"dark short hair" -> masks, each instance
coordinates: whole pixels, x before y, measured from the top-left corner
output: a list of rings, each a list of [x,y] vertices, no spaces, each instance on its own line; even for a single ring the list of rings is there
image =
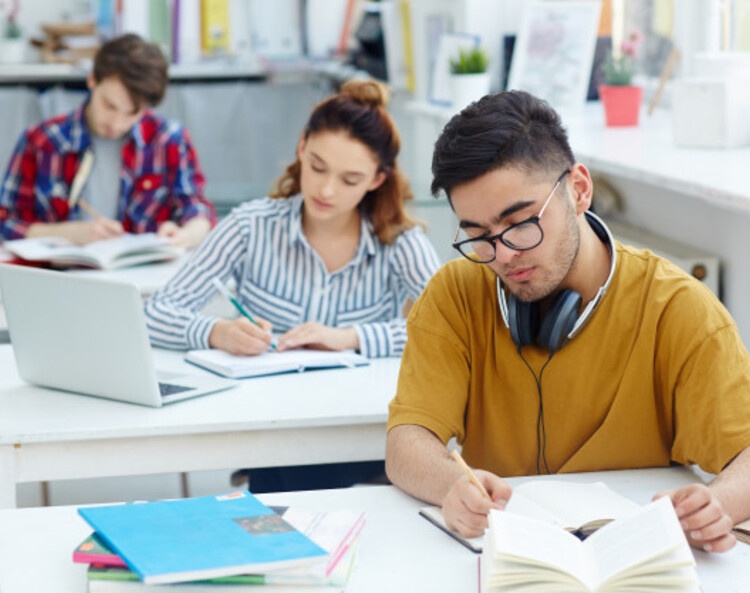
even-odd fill
[[[96,83],[113,76],[117,77],[125,87],[131,99],[138,109],[145,106],[154,107],[162,101],[168,84],[168,63],[158,45],[145,41],[136,34],[126,34],[107,41],[99,49],[94,59],[93,74]]]
[[[530,171],[548,172],[556,174],[571,166],[575,160],[559,116],[548,103],[524,91],[513,90],[486,96],[471,104],[453,117],[444,128],[434,147],[432,166],[433,180],[431,186],[432,195],[437,196],[442,189],[450,199],[451,190],[456,186],[473,180],[493,170],[508,166],[518,167]]]

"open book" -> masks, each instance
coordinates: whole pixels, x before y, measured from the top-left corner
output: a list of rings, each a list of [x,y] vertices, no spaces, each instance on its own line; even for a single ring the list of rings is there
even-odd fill
[[[553,593],[600,593],[628,591],[691,592],[699,593],[700,589],[695,568],[695,561],[669,498],[664,497],[641,508],[635,513],[611,522],[583,541],[566,531],[545,521],[495,510],[490,511],[487,545],[482,557],[482,591]]]
[[[207,369],[223,376],[237,379],[291,372],[299,372],[311,369],[318,369],[362,366],[370,364],[368,359],[351,351],[324,351],[304,349],[297,349],[280,352],[268,351],[256,356],[237,356],[218,349],[188,350],[185,359],[189,362]]]
[[[126,234],[116,238],[97,241],[80,246],[60,237],[22,239],[5,242],[5,247],[18,258],[30,262],[39,262],[49,264],[55,267],[80,267],[104,269],[113,269],[174,259],[185,252],[181,249],[170,245],[167,239],[152,233],[143,234]]]
[[[560,481],[533,480],[521,484],[513,488],[511,497],[506,507],[506,512],[538,519],[565,529],[582,539],[612,520],[624,517],[640,509],[640,505],[619,494],[601,482],[583,483]],[[432,506],[421,508],[420,514],[473,551],[482,552],[483,537],[465,538],[449,529],[446,525],[439,507]]]

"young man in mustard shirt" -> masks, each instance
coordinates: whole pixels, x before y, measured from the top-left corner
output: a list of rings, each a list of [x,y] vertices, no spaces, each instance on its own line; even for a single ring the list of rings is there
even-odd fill
[[[731,526],[750,516],[750,359],[729,313],[706,287],[662,258],[615,242],[605,224],[589,211],[594,186],[587,168],[575,160],[558,115],[543,101],[519,90],[486,97],[462,111],[448,123],[434,147],[432,193],[445,191],[457,217],[459,230],[454,245],[465,257],[450,262],[437,273],[412,310],[397,392],[390,406],[386,458],[387,474],[394,484],[418,498],[441,506],[448,525],[467,537],[479,535],[486,526],[489,508],[502,508],[512,492],[502,477],[537,474],[694,464],[719,475],[708,485],[689,485],[668,493],[692,545],[709,551],[726,551],[735,544]],[[462,453],[493,500],[487,500],[462,472],[445,446],[453,436],[462,446]]]

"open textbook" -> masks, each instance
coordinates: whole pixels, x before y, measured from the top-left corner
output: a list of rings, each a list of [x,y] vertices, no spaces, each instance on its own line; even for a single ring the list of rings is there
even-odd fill
[[[594,593],[650,591],[691,593],[700,591],[695,566],[695,561],[670,500],[665,496],[641,508],[634,513],[606,525],[583,541],[563,529],[542,520],[495,510],[490,511],[487,544],[482,556],[482,592],[561,593]]]
[[[185,359],[189,362],[207,369],[226,377],[237,379],[292,372],[299,372],[311,369],[318,369],[363,366],[369,364],[369,360],[353,351],[325,351],[306,349],[297,349],[280,352],[270,351],[254,356],[242,356],[234,355],[218,349],[188,350]]]
[[[582,539],[612,520],[624,517],[640,509],[640,505],[619,494],[601,482],[584,483],[561,481],[533,480],[521,484],[513,488],[511,497],[506,507],[506,512],[538,519],[565,529]],[[470,549],[476,552],[482,552],[483,537],[465,538],[449,529],[446,525],[439,507],[432,506],[421,508],[420,514]]]
[[[5,248],[15,256],[25,261],[45,263],[57,267],[82,267],[104,269],[114,269],[147,263],[171,260],[180,256],[185,251],[169,244],[168,240],[153,233],[125,234],[120,237],[96,241],[80,246],[60,237],[49,237],[13,240],[5,242]]]

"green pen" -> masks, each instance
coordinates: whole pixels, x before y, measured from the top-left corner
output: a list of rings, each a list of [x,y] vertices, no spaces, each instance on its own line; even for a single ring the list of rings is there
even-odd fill
[[[217,278],[213,278],[212,283],[232,304],[236,308],[238,312],[259,328],[261,327],[253,317],[222,283]],[[271,343],[270,347],[275,350],[277,349],[275,338]]]

